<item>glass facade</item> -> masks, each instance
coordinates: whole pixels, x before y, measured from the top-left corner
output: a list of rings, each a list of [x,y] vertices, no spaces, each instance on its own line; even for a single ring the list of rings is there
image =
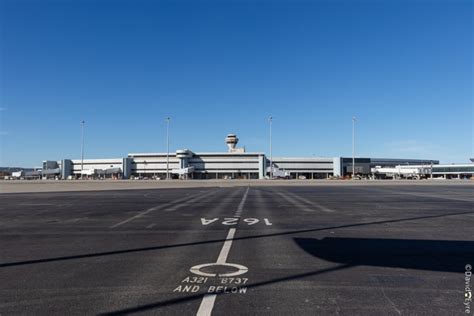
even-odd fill
[[[446,167],[448,166],[439,167],[433,166],[433,172],[442,173],[448,173],[452,172],[461,173],[474,173],[474,165],[472,166],[458,166]]]

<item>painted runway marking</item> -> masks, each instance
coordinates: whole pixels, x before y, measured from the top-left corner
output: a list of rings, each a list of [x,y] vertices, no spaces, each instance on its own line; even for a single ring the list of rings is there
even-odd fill
[[[225,263],[230,250],[235,233],[236,229],[234,228],[230,228],[225,242],[224,243],[223,248],[222,248],[216,263],[221,264]]]
[[[235,217],[240,217],[242,213],[244,205],[246,201],[249,191],[250,187],[247,187],[247,188],[241,201],[238,206],[237,210],[235,214]]]
[[[216,263],[210,265],[228,265],[238,269],[238,271],[233,273],[221,274],[225,276],[244,274],[249,270],[245,266],[234,264],[227,264],[226,262],[232,243],[235,234],[236,228],[230,228],[226,239],[217,259]],[[201,316],[210,316],[212,312],[215,302],[217,294],[206,294],[203,298],[199,308],[196,315]],[[243,197],[239,204],[234,216],[237,223],[239,217],[240,217],[244,207],[249,191],[250,187],[247,187]],[[207,221],[201,217],[202,224],[206,225],[218,219],[212,219]],[[231,225],[228,218],[224,219],[227,220],[226,225]],[[202,265],[193,267],[196,268],[203,267]],[[213,289],[212,293],[218,293],[219,291],[214,291]],[[209,264],[205,264],[204,266],[209,266]],[[192,269],[191,272],[196,273]],[[197,271],[202,272],[198,269]]]
[[[202,225],[208,225],[218,220],[218,218],[208,219],[210,220],[203,218],[201,218],[201,221]]]
[[[304,211],[310,212],[314,212],[318,210],[324,212],[331,213],[336,212],[317,203],[304,198],[292,193],[286,192],[286,194],[285,194],[281,192],[277,192],[277,194],[287,201],[291,203],[295,206],[299,208]]]
[[[202,264],[194,266],[190,269],[190,272],[197,275],[204,277],[232,277],[247,273],[248,272],[248,268],[242,265],[229,263],[208,263],[206,264]],[[224,273],[216,273],[204,272],[200,270],[206,268],[210,267],[214,267],[215,266],[225,266],[237,269],[237,271]]]
[[[156,210],[160,209],[163,206],[156,206],[146,210],[141,213],[135,215],[125,220],[114,225],[110,227],[112,229],[118,227],[134,220],[138,218],[142,217],[147,214]]]
[[[291,193],[289,193],[293,198],[300,201],[308,204],[314,206],[320,210],[326,212],[334,212],[334,210],[332,210],[323,206],[320,204],[309,200],[295,194]]]
[[[233,273],[243,274],[247,272],[248,270],[245,266],[230,264],[225,264],[232,245],[233,237],[234,239],[236,228],[230,228],[227,236],[223,246],[221,250],[215,265],[231,265],[239,269],[238,271]],[[212,312],[216,298],[216,294],[206,294],[203,298],[197,313],[196,315],[201,316],[210,316]],[[246,194],[243,200],[245,203]],[[238,273],[241,271],[246,271],[242,273]],[[242,201],[241,203],[242,207],[243,207]],[[207,267],[210,264],[206,264]],[[194,268],[199,267],[198,265]],[[246,192],[248,192],[248,188]]]
[[[235,225],[239,224],[240,218],[234,217],[232,218],[223,218],[222,222],[220,222],[220,224],[228,226]],[[245,218],[241,220],[241,223],[247,224],[249,226],[257,224],[261,221],[257,218]],[[207,219],[205,218],[201,218],[201,223],[204,227],[205,226],[212,224],[218,221],[220,219],[218,218]],[[268,218],[263,218],[263,221],[264,225],[271,226],[272,224],[269,220]]]
[[[206,294],[203,298],[198,311],[196,315],[199,316],[207,316],[211,315],[214,305],[216,298],[216,294]]]
[[[294,206],[306,212],[315,212],[315,210],[310,208],[305,204],[298,203],[298,201],[285,194],[278,192],[277,191],[277,195],[278,195],[285,200]]]
[[[224,225],[236,225],[238,222],[238,218],[224,218],[224,221],[221,223]]]
[[[145,228],[149,229],[155,226],[156,224],[157,223],[153,223],[149,225]]]
[[[154,211],[158,210],[178,204],[188,200],[193,199],[196,197],[202,197],[207,196],[216,192],[217,191],[212,191],[208,193],[203,195],[202,193],[198,193],[190,196],[187,196],[183,198],[160,205],[155,206],[135,215],[125,220],[113,225],[108,228],[112,229],[121,226],[134,220],[142,217]]]
[[[174,211],[185,206],[190,206],[188,205],[193,204],[202,200],[206,198],[210,195],[214,193],[215,192],[210,192],[193,198],[185,201],[185,202],[174,205],[172,207],[166,208],[164,210],[165,212],[169,212]]]

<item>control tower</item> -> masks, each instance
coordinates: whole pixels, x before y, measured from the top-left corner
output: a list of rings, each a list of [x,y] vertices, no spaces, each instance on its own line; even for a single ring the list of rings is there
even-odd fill
[[[228,147],[228,152],[231,153],[243,153],[245,152],[245,148],[237,148],[236,146],[239,140],[236,135],[237,134],[228,134],[226,138],[225,137],[225,141]]]

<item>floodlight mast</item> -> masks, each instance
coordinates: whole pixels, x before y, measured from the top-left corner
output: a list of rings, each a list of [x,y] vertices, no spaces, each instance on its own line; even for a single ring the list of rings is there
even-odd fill
[[[83,177],[83,172],[84,154],[84,135],[85,121],[83,120],[80,122],[81,126],[81,180]]]
[[[166,178],[168,181],[170,177],[169,172],[169,126],[171,118],[169,117],[166,118],[167,126],[167,163]]]
[[[353,116],[352,119],[352,178],[356,177],[355,176],[355,123],[357,120],[355,116]]]
[[[273,167],[272,150],[272,124],[273,118],[271,115],[268,120],[269,120],[270,134],[270,179],[273,179]]]

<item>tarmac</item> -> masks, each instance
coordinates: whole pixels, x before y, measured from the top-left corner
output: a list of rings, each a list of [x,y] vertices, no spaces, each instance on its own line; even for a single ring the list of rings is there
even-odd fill
[[[165,315],[455,315],[465,314],[466,271],[474,262],[474,186],[468,181],[323,181],[302,184],[290,181],[212,181],[202,185],[193,181],[182,181],[178,183],[129,181],[37,182],[3,181],[0,200],[0,315],[103,315],[126,314]],[[29,192],[36,185],[36,191],[52,191],[65,184],[68,192]],[[145,190],[141,185],[154,186]]]
[[[370,186],[403,186],[408,185],[412,186],[441,185],[459,185],[474,184],[473,180],[460,180],[454,179],[448,180],[440,179],[410,180],[285,180],[281,179],[275,180],[240,180],[236,179],[228,180],[218,180],[213,180],[0,180],[0,193],[23,193],[46,192],[65,192],[88,191],[121,190],[153,189],[178,188],[198,188],[221,187],[260,186],[289,186],[293,187],[298,186],[351,186],[355,185]]]

